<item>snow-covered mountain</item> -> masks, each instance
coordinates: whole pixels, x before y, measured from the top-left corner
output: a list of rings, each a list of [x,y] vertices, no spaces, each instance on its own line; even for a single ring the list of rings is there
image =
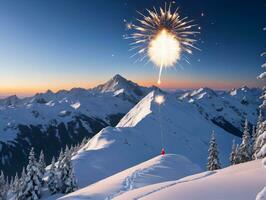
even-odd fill
[[[85,137],[92,137],[103,128],[109,126],[115,126],[124,115],[128,113],[115,130],[122,126],[124,131],[127,127],[130,133],[135,131],[132,127],[138,124],[145,124],[143,130],[136,129],[136,132],[147,131],[153,121],[148,116],[154,116],[154,121],[157,127],[154,131],[158,131],[158,115],[155,114],[158,107],[154,106],[153,100],[146,102],[146,105],[135,107],[135,111],[127,112],[138,102],[152,90],[160,92],[166,93],[155,87],[148,88],[140,86],[133,82],[126,79],[119,75],[115,75],[112,79],[103,84],[91,89],[75,88],[69,90],[61,90],[55,93],[49,90],[44,93],[40,93],[33,96],[21,99],[16,96],[12,96],[4,99],[0,99],[0,169],[4,170],[5,174],[13,174],[27,163],[27,155],[31,147],[35,147],[37,154],[43,149],[46,156],[46,160],[49,164],[52,156],[57,156],[61,148],[71,144],[75,144],[81,141]],[[249,89],[245,87],[220,94],[205,88],[190,92],[184,93],[180,91],[174,95],[168,95],[171,102],[169,106],[165,106],[171,114],[171,108],[180,105],[187,108],[189,117],[185,117],[186,121],[183,121],[183,116],[179,116],[175,113],[169,116],[172,122],[167,122],[166,127],[170,127],[168,124],[175,124],[178,117],[182,123],[181,129],[178,124],[170,130],[176,134],[182,129],[187,130],[182,126],[186,125],[197,116],[205,120],[200,130],[203,130],[209,134],[210,129],[222,127],[227,132],[240,136],[242,129],[241,124],[247,115],[250,122],[254,123],[257,116],[257,108],[259,103],[255,100],[259,95],[260,91],[256,89]],[[133,161],[130,166],[136,164],[157,154],[159,150],[158,145],[159,141],[154,141],[152,146],[156,146],[156,150],[149,150],[150,154],[145,154],[140,158]],[[186,140],[191,149],[193,144]],[[209,138],[205,137],[202,141],[207,142]],[[196,130],[200,122],[196,122]],[[108,132],[109,128],[106,130],[101,133]],[[205,126],[205,121],[207,121],[208,126]],[[123,168],[117,168],[114,172]],[[180,113],[177,108],[175,112]],[[149,111],[150,107],[154,109]],[[191,129],[187,132],[193,132]]]
[[[15,171],[20,170],[27,160],[26,157],[32,145],[38,154],[42,148],[46,156],[47,162],[50,162],[52,156],[57,156],[61,148],[71,144],[75,144],[81,141],[85,137],[91,137],[103,128],[107,126],[115,126],[120,119],[142,98],[154,88],[148,88],[142,87],[116,74],[110,81],[95,88],[87,90],[82,88],[74,88],[68,91],[62,90],[55,93],[49,90],[44,93],[40,93],[28,98],[20,99],[16,96],[13,96],[0,100],[0,169],[4,170],[6,174],[14,174]]]
[[[136,103],[146,94],[152,89],[156,89],[154,87],[150,88],[143,87],[131,81],[129,81],[124,78],[120,75],[116,74],[112,79],[107,82],[92,89],[93,92],[100,93],[110,93],[115,96],[121,97],[122,99]]]
[[[250,200],[258,198],[258,193],[265,187],[266,181],[266,167],[262,165],[261,160],[258,160],[240,164],[223,169],[211,172],[205,172],[187,177],[174,181],[164,182],[157,184],[151,185],[127,192],[114,198],[114,200],[125,200],[123,199],[131,200],[135,199],[152,200],[175,199],[178,197],[179,199],[194,200]],[[264,197],[259,200],[265,199]]]
[[[151,92],[143,99],[122,118],[116,127],[109,127],[105,128],[91,139],[78,153],[73,159],[74,167],[78,182],[80,188],[96,182],[159,155],[163,145],[167,153],[179,154],[186,157],[201,168],[201,171],[205,169],[207,155],[208,145],[210,139],[211,131],[215,131],[220,151],[220,157],[223,165],[227,165],[233,139],[239,140],[234,135],[230,134],[214,124],[212,121],[205,118],[198,112],[196,108],[189,103],[178,100],[175,95],[171,94],[165,95],[166,100],[161,107],[155,102],[155,98],[158,92]]]
[[[242,136],[243,124],[246,117],[251,124],[255,124],[257,119],[258,113],[258,108],[261,102],[259,98],[261,94],[261,90],[257,88],[253,88],[251,89],[245,86],[238,89],[234,89],[228,92],[220,92],[219,94],[213,90],[209,88],[202,88],[188,92],[182,95],[179,99],[189,103],[196,107],[199,112],[207,119],[208,119],[228,132],[238,136]]]

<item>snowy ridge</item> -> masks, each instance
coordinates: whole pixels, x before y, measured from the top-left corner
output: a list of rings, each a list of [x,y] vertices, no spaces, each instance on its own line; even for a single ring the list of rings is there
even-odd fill
[[[143,99],[131,110],[127,113],[117,125],[116,127],[133,127],[137,125],[137,123],[141,121],[141,120],[152,112],[150,107],[154,97],[155,93],[154,91],[149,94]]]
[[[164,156],[158,156],[138,165],[121,172],[98,182],[61,198],[59,199],[76,199],[89,197],[90,199],[97,200],[110,200],[117,196],[128,191],[148,185],[166,181],[175,180],[183,177],[187,175],[199,172],[200,168],[192,163],[186,158],[180,155],[169,154]]]
[[[223,169],[212,172],[206,172],[190,176],[174,181],[173,181],[151,185],[127,192],[113,199],[120,200],[124,199],[131,200],[135,200],[139,199],[146,200],[151,200],[174,199],[177,197],[181,199],[192,200],[231,200],[248,200],[255,199],[257,194],[263,189],[266,183],[266,169],[261,164],[261,160],[258,160],[240,164]]]

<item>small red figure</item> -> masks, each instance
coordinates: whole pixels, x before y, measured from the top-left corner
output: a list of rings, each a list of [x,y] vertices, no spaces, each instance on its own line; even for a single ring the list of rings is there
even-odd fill
[[[165,150],[166,149],[162,148],[161,153],[161,155],[165,155]]]

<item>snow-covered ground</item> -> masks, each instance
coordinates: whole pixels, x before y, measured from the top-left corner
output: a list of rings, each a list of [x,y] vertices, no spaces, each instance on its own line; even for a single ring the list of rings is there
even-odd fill
[[[84,148],[80,150],[73,160],[75,172],[78,180],[79,187],[83,187],[96,182],[159,155],[163,144],[167,153],[179,154],[185,156],[194,163],[198,165],[204,170],[207,162],[208,147],[211,133],[213,129],[216,134],[221,160],[224,166],[228,164],[228,159],[231,148],[232,140],[237,138],[221,129],[205,118],[193,107],[189,103],[178,101],[174,95],[166,95],[166,100],[159,110],[159,106],[154,101],[157,92],[151,92],[143,99],[123,118],[115,128],[107,127],[93,137]]]
[[[125,192],[148,185],[149,185],[166,181],[175,180],[200,171],[199,167],[191,162],[186,158],[182,156],[172,154],[168,154],[164,156],[158,156],[152,159],[133,167],[100,181],[96,183],[65,196],[60,199],[65,200],[83,199],[88,198],[94,200],[109,200],[115,197],[120,195]]]
[[[233,166],[223,169],[211,172],[205,172],[180,179],[176,181],[165,182],[147,186],[124,193],[113,199],[116,200],[135,200],[139,199],[144,200],[157,200],[174,199],[197,200],[255,200],[257,195],[257,199],[264,199],[262,191],[266,184],[266,169],[261,160],[257,160]]]

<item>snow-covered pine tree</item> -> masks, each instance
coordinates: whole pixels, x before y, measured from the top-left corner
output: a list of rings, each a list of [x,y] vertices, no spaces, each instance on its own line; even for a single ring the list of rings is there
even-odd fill
[[[26,188],[26,183],[25,178],[26,180],[26,174],[24,166],[22,170],[21,176],[18,181],[16,191],[14,192],[15,194],[16,200],[23,200],[25,199],[24,190],[25,186]]]
[[[6,200],[7,198],[7,191],[8,193],[7,189],[5,177],[3,171],[1,171],[0,178],[0,199],[2,200]]]
[[[10,181],[8,177],[6,177],[6,189],[8,193],[10,189]]]
[[[239,149],[239,144],[237,144],[236,147],[236,153],[235,160],[235,164],[239,164],[240,162]]]
[[[44,182],[43,179],[45,172],[46,164],[44,159],[44,155],[43,151],[41,151],[39,157],[38,165],[40,174],[40,181],[42,184],[43,186]]]
[[[61,168],[63,163],[64,157],[64,153],[62,149],[61,148],[60,153],[58,158],[57,167],[60,172],[59,168],[60,169]]]
[[[71,155],[67,146],[66,148],[63,161],[63,167],[61,168],[60,179],[62,182],[61,188],[61,192],[66,194],[74,191],[77,189],[77,185],[73,170],[72,164],[71,161]]]
[[[230,164],[233,165],[237,164],[237,158],[238,160],[237,155],[238,157],[237,152],[237,147],[235,143],[235,140],[233,140],[232,148],[232,152],[231,150],[229,161],[230,159]]]
[[[10,184],[10,189],[12,193],[12,194],[16,194],[17,189],[18,191],[19,185],[19,181],[18,174],[16,173],[14,178],[13,179],[12,184]]]
[[[257,139],[256,141],[256,145],[257,149],[255,153],[255,158],[258,159],[266,157],[266,121],[265,121],[261,123],[263,124],[262,125],[258,133]]]
[[[70,150],[67,144],[64,151],[64,156],[65,158],[69,155],[71,154]]]
[[[44,154],[42,150],[39,157],[39,163],[38,161],[39,165],[39,170],[42,176],[43,177],[45,173],[46,164],[44,158]]]
[[[64,164],[65,156],[63,151],[61,148],[60,152],[57,162],[55,170],[56,173],[55,173],[57,180],[57,184],[59,189],[57,189],[61,191],[62,184],[61,175]]]
[[[255,136],[253,136],[254,142],[252,150],[252,158],[255,159],[256,159],[256,152],[257,154],[259,150],[259,146],[257,141],[260,134],[261,135],[262,133],[264,128],[263,125],[264,118],[263,117],[261,109],[260,110],[256,126],[256,129]]]
[[[219,160],[218,154],[219,154],[218,152],[216,140],[215,136],[214,131],[213,131],[209,145],[208,154],[209,152],[207,167],[208,170],[211,171],[216,170],[221,168],[221,166]]]
[[[56,167],[55,164],[55,159],[53,156],[51,166],[48,174],[47,185],[49,190],[51,194],[54,194],[58,192],[59,190],[59,185]]]
[[[244,131],[242,137],[242,142],[239,147],[239,158],[240,163],[246,162],[251,160],[251,153],[250,136],[248,124],[248,120],[246,118],[245,122]]]
[[[70,150],[69,149],[71,156],[71,157],[75,155],[76,153],[76,151],[75,146],[71,145]]]
[[[259,124],[261,124],[260,130],[258,130],[258,133],[256,141],[256,148],[257,148],[255,152],[255,158],[262,158],[266,157],[266,122],[264,119],[263,122]],[[263,92],[261,97],[263,100],[263,102],[260,108],[262,111],[262,115],[265,114],[266,100],[266,86],[263,87]],[[261,73],[258,77],[258,79],[265,79],[266,77],[266,73],[265,69],[266,67],[266,63],[262,64],[262,66],[263,70],[265,71]],[[260,55],[262,56],[266,56],[266,52],[264,52]],[[266,28],[262,29],[265,30],[266,30]]]
[[[35,200],[40,199],[41,195],[41,184],[40,179],[41,175],[39,171],[39,167],[35,157],[35,153],[33,148],[32,148],[29,155],[29,162],[27,166],[27,171],[24,188],[22,188],[22,198],[23,196],[25,200]]]
[[[74,157],[77,153],[80,147],[80,144],[79,143],[75,145],[73,151],[73,155]]]
[[[256,149],[255,145],[257,136],[256,127],[257,126],[253,126],[252,130],[252,134],[251,147],[251,158],[254,159],[256,158],[253,156],[255,151],[255,147]]]
[[[11,175],[9,185],[9,189],[12,191],[14,183],[14,177],[12,176]]]

